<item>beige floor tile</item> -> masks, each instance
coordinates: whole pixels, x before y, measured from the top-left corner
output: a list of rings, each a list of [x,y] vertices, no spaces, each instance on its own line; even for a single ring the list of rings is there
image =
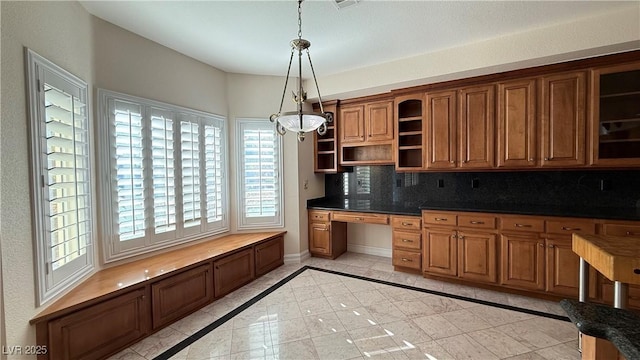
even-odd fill
[[[319,359],[319,357],[314,344],[311,339],[305,339],[301,340],[295,341],[274,345],[273,351],[277,359],[284,360],[310,360]]]
[[[320,360],[336,360],[345,359],[359,358],[363,357],[349,334],[345,331],[321,336],[312,338],[312,339]]]
[[[578,329],[570,322],[564,321],[541,317],[536,317],[522,322],[561,342],[566,342],[574,340],[578,338]]]
[[[381,324],[407,319],[407,315],[400,310],[397,306],[392,303],[387,301],[388,302],[378,302],[371,305],[365,307],[377,322]]]
[[[536,353],[541,356],[545,359],[552,360],[577,360],[581,359],[581,355],[578,350],[574,347],[566,344],[560,344],[548,348],[537,350]]]
[[[222,356],[229,356],[231,353],[231,347],[232,331],[228,330],[224,331],[217,331],[211,332],[189,346],[186,358],[187,360],[206,359]]]
[[[243,311],[234,317],[232,320],[234,329],[241,328],[245,328],[250,326],[269,322],[271,320],[267,312],[267,306],[265,305],[253,304],[255,305]]]
[[[431,359],[444,360],[455,360],[455,358],[450,354],[441,346],[434,340],[423,343],[417,344],[408,344],[403,350],[407,355],[411,359],[426,359],[433,360]]]
[[[499,359],[499,358],[476,341],[466,334],[463,334],[436,340],[437,343],[456,359],[460,360],[469,359],[477,359],[488,360]]]
[[[297,301],[290,301],[288,302],[268,305],[266,309],[268,316],[271,321],[275,320],[280,321],[295,319],[302,317],[302,313]]]
[[[271,336],[271,340],[273,345],[299,340],[310,338],[309,332],[305,323],[302,319],[291,319],[293,320],[277,321],[271,322],[269,325]]]
[[[114,355],[109,358],[111,360],[145,360],[145,358],[130,348],[128,348]]]
[[[409,290],[397,287],[388,287],[377,290],[381,293],[391,301],[395,302],[400,301],[410,300],[418,298],[421,294],[420,292],[416,291]]]
[[[538,354],[534,352],[531,352],[523,354],[507,358],[504,360],[545,360],[545,358]]]
[[[485,329],[492,327],[489,323],[480,317],[474,314],[468,309],[461,309],[463,310],[458,310],[441,314],[442,317],[446,319],[458,328],[465,332],[469,332],[478,330]]]
[[[468,311],[480,317],[486,321],[493,326],[497,326],[533,318],[535,316],[529,314],[517,311],[508,310],[496,307],[485,305],[469,308]]]
[[[429,310],[431,314],[438,314],[453,311],[459,310],[463,308],[460,304],[453,299],[447,298],[442,296],[438,296],[430,294],[424,294],[418,298]]]
[[[174,323],[170,325],[170,327],[184,334],[191,335],[210,324],[214,322],[217,318],[216,316],[210,313],[200,310],[195,312],[189,316],[179,320]]]
[[[362,305],[357,299],[357,298],[350,293],[344,294],[333,296],[326,297],[326,299],[334,310],[336,311],[355,308],[362,307]]]
[[[361,353],[366,357],[380,356],[395,352],[403,353],[400,348],[393,340],[390,332],[379,326],[373,326],[371,327],[361,328],[347,331],[349,334]]]
[[[276,360],[277,358],[274,354],[274,350],[270,346],[265,348],[257,348],[239,352],[231,354],[230,357],[218,357],[214,359],[216,360],[228,359],[233,360]]]
[[[377,325],[377,322],[373,316],[363,307],[352,309],[336,311],[336,315],[346,330],[350,330],[358,328],[369,327]]]
[[[131,346],[131,349],[145,358],[153,358],[169,349],[187,337],[186,335],[170,327],[167,327],[135,344]]]
[[[298,302],[298,305],[302,315],[305,316],[316,315],[334,311],[333,307],[332,307],[325,297],[319,297],[321,298],[307,300]]]
[[[532,326],[525,321],[522,321],[496,327],[495,329],[504,333],[510,336],[525,346],[533,350],[540,349],[560,344],[561,342],[553,337],[548,335]]]
[[[387,302],[389,301],[384,295],[374,288],[373,290],[364,291],[352,292],[352,294],[362,305],[367,306],[377,303],[383,302]]]
[[[342,282],[352,293],[358,292],[369,291],[375,290],[375,286],[369,281],[345,277]]]
[[[272,342],[269,328],[267,323],[260,323],[244,328],[237,328],[232,330],[231,347],[231,353],[242,352],[257,349],[267,349],[272,347]]]
[[[468,335],[500,358],[504,358],[519,355],[530,352],[532,349],[522,344],[508,335],[495,329],[485,329],[469,333]]]
[[[381,325],[384,330],[391,335],[392,340],[398,345],[404,347],[410,344],[423,343],[431,341],[433,339],[411,320],[401,320],[398,321],[387,323]]]
[[[335,312],[328,312],[317,315],[305,316],[303,320],[311,337],[314,337],[336,333],[340,332],[345,331],[345,329]]]
[[[350,294],[351,292],[342,282],[339,282],[335,283],[319,284],[318,287],[325,297],[328,296],[339,296],[343,294]]]
[[[463,332],[440,314],[436,314],[423,317],[412,319],[415,324],[419,327],[433,339],[437,339],[444,338],[460,334]]]
[[[422,299],[415,298],[410,300],[400,301],[393,302],[393,304],[409,318],[414,317],[418,317],[430,315],[436,313],[431,307],[424,305],[426,304],[420,300]]]

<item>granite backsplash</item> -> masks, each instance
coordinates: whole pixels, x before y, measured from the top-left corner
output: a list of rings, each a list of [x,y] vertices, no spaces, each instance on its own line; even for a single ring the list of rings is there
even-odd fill
[[[325,198],[332,198],[358,200],[368,200],[372,202],[386,204],[400,203],[449,202],[469,202],[489,204],[532,205],[544,205],[582,207],[640,208],[640,171],[632,170],[546,171],[490,172],[442,172],[396,173],[393,166],[356,166],[346,173],[325,175]]]

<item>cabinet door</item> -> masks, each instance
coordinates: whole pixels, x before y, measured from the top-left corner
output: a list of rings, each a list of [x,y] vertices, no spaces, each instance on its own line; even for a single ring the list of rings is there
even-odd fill
[[[491,168],[495,165],[494,142],[494,125],[495,89],[493,85],[468,88],[460,90],[459,105],[459,134],[460,138],[459,147],[459,166],[463,168]]]
[[[249,248],[217,260],[213,262],[214,270],[214,296],[218,298],[223,296],[251,281],[254,279],[254,253],[253,248]]]
[[[546,260],[547,279],[546,290],[553,293],[577,298],[579,290],[579,257],[572,250],[572,245],[571,238],[567,237],[558,237],[554,238],[546,238],[547,247]]]
[[[366,142],[389,141],[393,139],[393,101],[383,101],[374,103],[366,104],[365,109],[365,130],[367,135]]]
[[[330,255],[331,251],[330,224],[323,222],[314,223],[310,223],[309,244],[309,251],[313,254]]]
[[[350,143],[365,142],[364,113],[364,106],[351,106],[349,107],[340,107],[340,115],[338,119],[338,123],[341,143]]]
[[[542,166],[551,166],[564,167],[585,165],[586,111],[586,95],[585,76],[584,72],[571,73],[554,75],[542,78],[542,115],[541,148]]]
[[[213,300],[213,278],[211,268],[211,263],[186,271],[155,283],[151,285],[152,293],[152,300],[153,328],[156,329],[175,320],[200,308]]]
[[[50,359],[93,359],[104,358],[145,336],[149,330],[149,304],[145,296],[145,289],[141,288],[89,307],[52,321],[48,323],[50,341],[48,349]]]
[[[456,168],[456,91],[445,91],[447,92],[429,93],[426,95],[427,107],[427,132],[426,136],[428,149],[427,154],[427,168]]]
[[[427,273],[442,274],[455,276],[457,272],[457,242],[455,238],[455,231],[452,229],[441,229],[425,228],[423,232],[424,245],[423,250],[423,271]]]
[[[498,141],[498,154],[497,159],[499,167],[532,167],[536,165],[537,147],[536,127],[537,123],[536,114],[536,79],[526,79],[507,82],[498,84],[498,129],[497,133]]]
[[[544,290],[544,245],[543,240],[539,239],[537,233],[527,234],[501,234],[501,284],[527,289],[540,290]]]
[[[284,264],[284,240],[282,236],[257,245],[255,247],[255,270],[256,276],[260,276]]]
[[[598,165],[619,166],[640,165],[640,62],[599,68],[592,70],[591,118],[592,122],[592,150],[594,163]]]
[[[496,244],[496,236],[495,234],[458,231],[458,276],[462,278],[470,280],[494,283],[497,281]]]

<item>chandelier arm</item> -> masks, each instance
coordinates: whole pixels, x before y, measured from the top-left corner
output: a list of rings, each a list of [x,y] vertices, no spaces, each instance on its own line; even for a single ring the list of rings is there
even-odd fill
[[[283,105],[289,78],[292,62],[294,54],[294,50],[292,47],[289,63],[287,72],[282,96],[279,110],[278,115],[282,114],[282,109]]]
[[[324,117],[324,112],[321,95],[315,73],[313,65],[311,59],[309,50],[308,47],[306,51],[307,53],[308,58],[310,65],[310,67],[318,96],[320,111],[323,115]]]

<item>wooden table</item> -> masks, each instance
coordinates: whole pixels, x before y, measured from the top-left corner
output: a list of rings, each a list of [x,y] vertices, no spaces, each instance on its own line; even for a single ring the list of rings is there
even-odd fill
[[[614,308],[626,308],[628,304],[628,284],[640,284],[640,239],[626,237],[578,234],[574,233],[572,237],[572,251],[580,256],[579,301],[586,302],[588,298],[589,266],[593,267],[610,280],[614,282]],[[613,359],[620,358],[617,349],[608,341],[590,336],[582,335],[580,345],[583,359]]]

